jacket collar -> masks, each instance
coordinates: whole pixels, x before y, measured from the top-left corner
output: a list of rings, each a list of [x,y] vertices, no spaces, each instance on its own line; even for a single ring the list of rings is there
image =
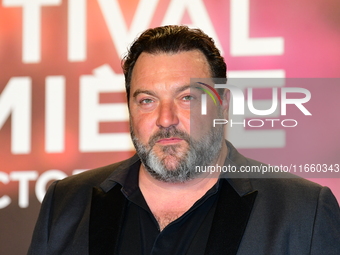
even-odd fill
[[[205,252],[205,254],[214,255],[224,254],[229,255],[235,255],[237,252],[246,228],[254,203],[257,195],[257,191],[251,192],[241,197],[227,180],[221,180],[222,184],[210,232]],[[239,186],[238,182],[235,186]]]
[[[238,173],[234,174],[232,173],[230,174],[226,173],[228,174],[223,174],[220,176],[226,179],[227,179],[230,184],[234,189],[237,193],[241,197],[254,191],[247,173],[238,174]],[[225,161],[224,165],[227,166],[235,167],[237,171],[241,169],[239,167],[249,165],[248,159],[238,152],[236,148],[228,141],[226,141],[226,142],[228,149],[228,155]]]

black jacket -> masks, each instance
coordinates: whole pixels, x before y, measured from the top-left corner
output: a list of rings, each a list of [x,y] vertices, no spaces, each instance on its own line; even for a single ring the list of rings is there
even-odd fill
[[[285,178],[227,178],[228,184],[222,188],[215,214],[206,249],[202,254],[236,254],[240,255],[295,254],[302,255],[307,254],[320,255],[318,254],[336,255],[340,254],[340,210],[335,198],[329,189],[301,178],[295,178],[291,175],[286,175]],[[124,215],[126,200],[120,189],[120,185],[112,180],[116,174],[125,175],[131,165],[140,163],[136,154],[130,159],[104,167],[88,171],[53,183],[49,188],[43,202],[28,254],[41,255],[82,254],[116,254],[117,242]],[[261,163],[244,157],[228,142],[229,155],[225,164],[240,166],[260,165]]]

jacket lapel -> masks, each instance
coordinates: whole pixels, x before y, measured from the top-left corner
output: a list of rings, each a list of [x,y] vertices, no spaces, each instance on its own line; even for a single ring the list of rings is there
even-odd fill
[[[222,180],[221,184],[222,184],[214,217],[205,253],[210,255],[214,254],[218,255],[225,254],[231,255],[236,254],[242,238],[255,200],[257,193],[257,191],[241,196],[234,190],[227,180]]]
[[[118,241],[119,235],[123,221],[125,208],[127,203],[124,196],[120,190],[121,186],[117,184],[112,189],[105,193],[101,188],[94,187],[93,189],[90,218],[89,231],[89,254],[99,254],[103,255],[110,254],[117,254],[116,250],[118,247]]]

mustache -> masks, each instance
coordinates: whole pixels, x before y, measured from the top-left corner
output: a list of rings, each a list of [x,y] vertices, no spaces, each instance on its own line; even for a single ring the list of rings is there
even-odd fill
[[[150,148],[151,148],[155,145],[158,140],[166,138],[176,137],[185,140],[189,145],[190,143],[190,138],[189,134],[183,131],[176,129],[176,127],[172,126],[168,128],[162,128],[150,137],[148,144],[149,144]]]

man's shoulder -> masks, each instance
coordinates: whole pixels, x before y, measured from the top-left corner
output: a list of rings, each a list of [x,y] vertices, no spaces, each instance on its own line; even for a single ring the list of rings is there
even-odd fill
[[[253,189],[257,191],[257,198],[256,198],[258,205],[262,208],[266,208],[270,213],[291,215],[293,217],[314,217],[318,207],[326,204],[335,211],[339,211],[339,206],[334,195],[331,190],[327,187],[306,179],[297,177],[288,173],[286,177],[292,177],[290,178],[268,178],[252,179],[251,182]]]
[[[254,176],[261,178],[251,178],[251,183],[254,189],[257,190],[261,193],[266,193],[266,197],[287,199],[291,201],[296,200],[313,200],[317,199],[322,189],[329,189],[326,187],[324,187],[319,184],[301,177],[292,173],[286,172],[271,172],[263,174],[261,173]],[[263,167],[265,166],[270,167],[265,164],[255,160],[247,158],[250,165],[255,166]]]
[[[316,183],[305,179],[285,171],[279,171],[276,166],[267,164],[247,157],[239,153],[235,147],[231,143],[227,141],[227,145],[229,150],[229,158],[227,158],[225,165],[230,164],[235,166],[235,172],[226,174],[231,180],[229,181],[239,194],[240,195],[250,192],[257,191],[259,196],[265,198],[271,198],[276,199],[280,198],[284,199],[288,197],[293,200],[296,198],[306,198],[317,197],[323,187]]]
[[[64,188],[70,187],[74,188],[99,186],[100,184],[112,175],[120,172],[127,171],[130,165],[134,163],[137,159],[135,154],[134,156],[125,160],[108,165],[88,170],[78,174],[67,177],[64,179],[57,181],[59,187],[63,186]]]
[[[284,173],[278,178],[260,178],[252,179],[251,182],[254,188],[255,189],[271,191],[275,194],[295,194],[300,193],[306,195],[310,195],[313,193],[318,193],[324,187],[314,182],[297,176],[289,173]]]

